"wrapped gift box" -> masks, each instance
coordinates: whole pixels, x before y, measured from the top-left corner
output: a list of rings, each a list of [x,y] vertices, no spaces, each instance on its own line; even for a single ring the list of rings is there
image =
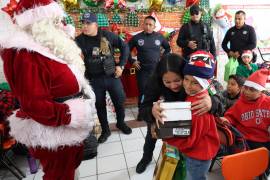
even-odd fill
[[[191,111],[191,103],[189,102],[165,102],[160,104],[161,108],[163,108],[162,114],[166,116],[163,118],[164,124],[159,123],[159,128],[155,128],[156,130],[157,137],[162,139],[166,138],[177,137],[186,137],[190,135],[191,133],[192,116]]]

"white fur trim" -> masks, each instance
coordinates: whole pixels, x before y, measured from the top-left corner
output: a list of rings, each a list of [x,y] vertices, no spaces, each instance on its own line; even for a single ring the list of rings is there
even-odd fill
[[[193,76],[199,83],[202,87],[203,89],[204,90],[208,88],[210,84],[208,80],[206,79],[195,76]]]
[[[92,99],[84,99],[78,98],[76,99],[72,99],[68,100],[65,102],[64,103],[68,105],[70,110],[71,117],[71,121],[69,125],[70,126],[76,128],[89,128],[93,127],[93,119],[95,111],[95,106]]]
[[[257,90],[261,91],[265,90],[265,87],[261,86],[261,85],[256,83],[252,81],[246,80],[244,84],[246,86],[251,87]]]
[[[54,2],[44,6],[38,6],[32,9],[29,9],[18,15],[15,15],[14,18],[17,24],[22,28],[41,20],[45,18],[63,17],[64,16],[64,12],[63,10],[58,3]]]
[[[68,125],[55,127],[43,125],[39,123],[32,119],[25,119],[16,117],[16,110],[14,114],[8,117],[9,124],[11,129],[10,134],[19,142],[24,144],[29,147],[40,147],[50,149],[56,149],[60,146],[73,146],[82,143],[92,129],[93,122],[93,118],[88,119],[89,122],[87,126],[74,128],[73,125]],[[88,106],[84,108],[92,109]],[[88,110],[84,113],[92,112]]]

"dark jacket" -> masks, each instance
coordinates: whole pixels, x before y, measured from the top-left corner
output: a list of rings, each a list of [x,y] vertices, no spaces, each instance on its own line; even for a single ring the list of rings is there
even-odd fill
[[[137,51],[137,60],[140,61],[140,65],[142,69],[149,70],[153,70],[160,59],[161,53],[160,47],[163,47],[165,51],[164,52],[163,54],[168,54],[171,50],[170,46],[167,40],[160,33],[154,32],[150,34],[144,33],[146,32],[142,32],[137,34],[129,41],[129,47],[131,52],[134,47],[136,47]],[[132,65],[133,64],[135,60],[130,56],[129,57],[129,61]]]
[[[255,48],[256,48],[256,41],[257,43],[256,35],[255,31],[253,27],[245,24],[242,28],[238,29],[235,26],[230,28],[226,33],[224,38],[222,42],[222,46],[223,50],[227,53],[229,53],[229,51],[239,51],[240,55],[241,54],[243,50],[251,50]],[[228,48],[228,43],[230,43],[230,48]]]
[[[227,90],[223,92],[222,95],[222,99],[223,99],[222,101],[224,105],[225,109],[226,112],[239,98],[241,93],[240,92],[234,97],[230,97],[230,96],[227,91]]]
[[[143,118],[147,123],[151,123],[155,122],[155,120],[152,114],[152,110],[153,102],[154,102],[158,101],[161,96],[165,101],[169,102],[174,101],[185,101],[187,95],[185,92],[184,88],[180,88],[182,89],[180,91],[176,93],[172,91],[165,87],[161,81],[157,78],[155,74],[151,76],[150,77],[146,85],[144,96],[144,99],[140,107],[140,114],[141,112]],[[210,111],[210,113],[214,115],[219,116],[224,113],[224,110],[223,105],[221,102],[221,97],[217,94],[212,96],[211,97],[212,103],[212,107]]]
[[[87,60],[92,59],[88,57],[92,57],[93,48],[96,47],[100,47],[101,34],[108,40],[112,48],[112,54],[114,54],[114,50],[115,48],[119,48],[120,50],[120,54],[119,63],[116,65],[123,66],[125,65],[129,55],[129,49],[126,43],[118,36],[111,32],[104,30],[99,29],[98,32],[97,36],[90,36],[83,34],[83,33],[76,37],[75,40],[77,44],[81,49],[84,56],[85,65],[86,67],[86,72],[88,69],[87,67],[89,63],[88,64]]]
[[[202,22],[196,23],[195,24],[192,20],[190,23],[187,23],[183,25],[180,29],[180,31],[176,42],[178,46],[182,48],[183,50],[183,56],[184,58],[188,58],[189,55],[197,50],[201,50],[210,51],[211,54],[215,57],[216,57],[216,50],[215,43],[212,32],[208,25]],[[197,49],[195,50],[193,50],[187,46],[189,41],[196,41],[197,43]],[[209,49],[206,49],[207,44],[203,43],[205,40],[205,38],[209,41]],[[204,39],[203,36],[205,33],[205,37]],[[203,27],[206,27],[206,31],[204,30],[205,28]]]

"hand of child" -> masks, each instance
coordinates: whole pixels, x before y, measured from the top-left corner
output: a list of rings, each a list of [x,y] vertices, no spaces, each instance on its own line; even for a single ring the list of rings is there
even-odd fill
[[[158,101],[153,103],[152,111],[152,115],[153,115],[156,121],[157,126],[159,129],[159,122],[163,124],[164,124],[163,119],[162,121],[162,117],[164,117],[164,115],[162,115],[163,108],[160,107],[161,100]]]
[[[219,118],[222,123],[222,124],[226,125],[230,125],[230,121],[224,117],[219,117]]]

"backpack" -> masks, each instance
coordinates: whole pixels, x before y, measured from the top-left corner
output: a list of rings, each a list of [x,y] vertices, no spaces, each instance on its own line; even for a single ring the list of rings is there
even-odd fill
[[[217,128],[220,139],[220,144],[225,146],[226,148],[227,154],[233,154],[241,152],[246,151],[249,149],[248,145],[242,134],[233,126],[231,124],[225,123],[219,118],[215,118]]]
[[[91,131],[93,132],[90,132],[88,136],[84,141],[83,144],[84,142],[84,149],[83,156],[83,160],[88,160],[93,158],[97,156],[97,152],[98,142],[96,137],[94,133],[94,130]]]

